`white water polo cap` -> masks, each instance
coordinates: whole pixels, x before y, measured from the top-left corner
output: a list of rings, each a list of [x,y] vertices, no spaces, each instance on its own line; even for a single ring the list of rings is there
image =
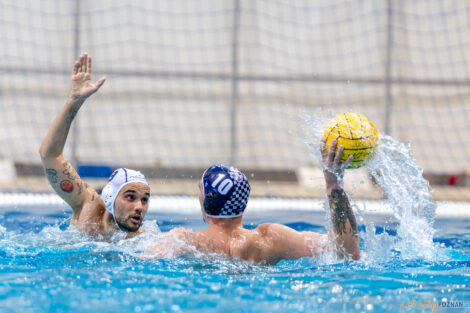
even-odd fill
[[[207,216],[217,218],[231,218],[241,216],[246,208],[250,192],[250,186],[246,177],[244,174],[234,167],[229,167],[219,164],[209,167],[204,173],[202,177],[202,182],[204,198],[204,209],[207,215]]]
[[[127,184],[136,182],[146,184],[148,187],[149,185],[144,175],[140,172],[135,170],[124,168],[120,168],[115,170],[109,178],[107,185],[102,190],[101,196],[105,204],[107,210],[114,216],[114,206],[115,200],[121,189]]]

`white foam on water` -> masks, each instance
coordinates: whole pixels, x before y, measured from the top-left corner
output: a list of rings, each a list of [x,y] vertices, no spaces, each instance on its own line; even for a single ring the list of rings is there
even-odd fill
[[[13,257],[24,256],[33,257],[41,252],[49,249],[64,250],[72,250],[87,249],[97,253],[114,251],[123,253],[129,255],[144,251],[157,238],[161,236],[161,232],[155,220],[148,220],[143,223],[145,232],[133,238],[126,239],[126,233],[122,232],[117,232],[109,241],[99,237],[95,238],[89,236],[80,231],[72,225],[62,231],[59,224],[44,227],[40,232],[35,232],[31,231],[26,233],[13,231],[7,231],[4,227],[0,225],[0,248],[4,250]]]

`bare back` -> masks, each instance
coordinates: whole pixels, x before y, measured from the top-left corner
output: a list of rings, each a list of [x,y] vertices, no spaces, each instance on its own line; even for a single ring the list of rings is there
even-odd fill
[[[164,238],[171,239],[178,238],[183,243],[193,246],[199,251],[203,253],[213,253],[241,259],[252,262],[260,262],[270,264],[275,264],[283,259],[296,259],[308,256],[315,256],[326,249],[328,241],[328,236],[312,232],[299,232],[284,225],[273,223],[260,224],[256,229],[251,230],[241,227],[231,230],[213,228],[213,227],[198,231],[194,231],[182,228],[173,229],[169,233],[165,234]],[[168,247],[161,240],[152,251],[147,252],[154,257],[159,257],[158,252],[168,251]],[[183,247],[179,246],[179,250],[174,252],[172,255],[177,257],[182,252],[188,250]],[[174,244],[171,248],[175,248]]]

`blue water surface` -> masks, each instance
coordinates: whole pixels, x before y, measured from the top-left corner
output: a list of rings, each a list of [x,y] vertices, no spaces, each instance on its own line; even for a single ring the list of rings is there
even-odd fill
[[[305,258],[294,261],[283,261],[275,266],[266,266],[214,256],[155,260],[143,260],[133,257],[135,253],[143,250],[161,232],[179,226],[197,229],[205,227],[200,216],[149,214],[145,220],[146,234],[136,238],[110,243],[90,238],[68,228],[70,212],[24,212],[13,210],[0,212],[0,312],[283,312],[431,312],[430,308],[421,309],[403,307],[403,303],[414,300],[459,301],[467,305],[470,300],[470,222],[459,220],[435,220],[436,231],[430,253],[423,257],[413,246],[410,251],[399,247],[395,223],[380,223],[380,218],[372,225],[365,222],[360,225],[362,259],[356,263],[343,263],[331,257],[316,259]],[[244,221],[246,227],[252,228],[263,222],[279,222],[299,230],[307,230],[325,233],[324,216],[306,212],[290,211],[286,213],[247,215]],[[439,312],[470,312],[469,308],[442,308]]]

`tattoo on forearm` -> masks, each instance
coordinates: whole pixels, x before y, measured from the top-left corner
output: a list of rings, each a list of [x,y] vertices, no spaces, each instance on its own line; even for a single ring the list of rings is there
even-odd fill
[[[348,199],[344,191],[339,189],[333,189],[329,197],[329,202],[332,213],[333,226],[336,233],[342,236],[346,231],[346,222],[349,221],[351,229],[350,230],[354,236],[357,236],[357,223]]]
[[[58,182],[57,175],[57,171],[55,170],[56,169],[46,168],[46,172],[47,176],[48,179],[51,184],[56,184]]]
[[[80,108],[81,107],[73,106],[69,112],[66,119],[67,122],[70,123],[72,122],[78,112]]]

